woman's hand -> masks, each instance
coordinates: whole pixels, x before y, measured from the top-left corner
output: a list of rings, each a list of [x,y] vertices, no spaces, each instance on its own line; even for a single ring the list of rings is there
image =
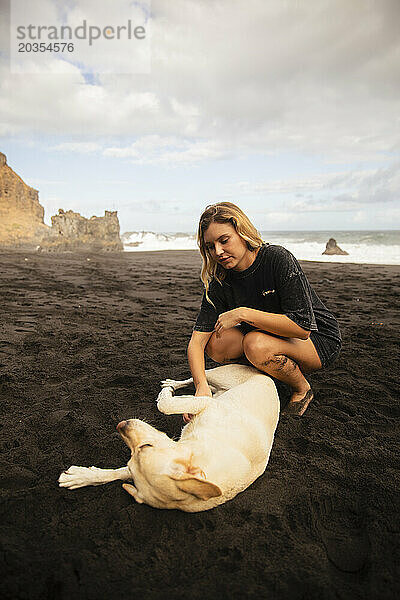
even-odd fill
[[[195,396],[207,396],[212,397],[212,394],[209,386],[207,382],[206,383],[200,384],[198,386],[195,393]]]
[[[234,327],[240,324],[243,320],[243,308],[236,308],[220,314],[214,328],[215,333],[217,338],[220,337],[224,330]]]
[[[208,396],[212,397],[212,394],[210,389],[207,383],[203,383],[205,384],[199,384],[199,385],[196,390],[195,395],[196,396]],[[189,413],[184,413],[183,415],[183,419],[185,423],[188,423],[194,415]]]

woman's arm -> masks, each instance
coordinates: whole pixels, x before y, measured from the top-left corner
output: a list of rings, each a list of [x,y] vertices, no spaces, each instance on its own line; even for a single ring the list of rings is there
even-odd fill
[[[242,321],[247,322],[247,323],[267,332],[285,337],[291,337],[305,340],[309,338],[310,331],[304,329],[295,323],[288,317],[286,315],[280,314],[270,313],[254,309],[244,307],[240,309],[242,312]]]
[[[212,395],[207,382],[205,372],[205,360],[204,356],[205,348],[213,332],[205,332],[193,331],[191,339],[189,343],[187,352],[189,365],[196,390],[196,395],[212,396]]]
[[[221,334],[223,330],[233,327],[242,322],[245,322],[257,328],[267,332],[285,337],[299,338],[304,340],[309,339],[310,331],[302,328],[285,315],[265,312],[260,310],[244,307],[241,307],[225,312],[219,315],[215,328],[217,338]]]

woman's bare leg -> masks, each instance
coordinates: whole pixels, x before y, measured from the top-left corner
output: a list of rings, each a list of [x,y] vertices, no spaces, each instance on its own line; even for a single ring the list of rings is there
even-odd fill
[[[208,356],[221,364],[227,364],[233,362],[244,355],[257,369],[289,385],[292,389],[292,394],[289,405],[286,409],[288,413],[302,415],[313,397],[310,384],[303,375],[319,369],[322,367],[319,357],[311,340],[303,340],[296,338],[282,338],[257,330],[244,335],[236,328],[231,328],[223,332],[218,339],[214,332],[205,349]]]
[[[218,338],[214,332],[206,346],[205,351],[207,355],[215,361],[221,364],[225,364],[233,362],[244,355],[243,344],[244,336],[240,330],[234,327],[226,330]]]
[[[304,413],[313,396],[310,385],[303,374],[317,370],[322,367],[319,357],[311,340],[301,340],[297,338],[280,338],[261,331],[253,331],[245,335],[243,341],[243,348],[245,356],[258,369],[289,385],[292,389],[292,395],[286,412],[300,415]]]

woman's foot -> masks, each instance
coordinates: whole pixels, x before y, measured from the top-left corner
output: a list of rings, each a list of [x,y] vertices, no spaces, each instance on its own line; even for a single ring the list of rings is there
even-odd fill
[[[304,390],[300,392],[297,391],[293,393],[291,398],[289,402],[286,406],[283,412],[286,414],[293,415],[302,416],[315,395],[310,387],[304,394]]]

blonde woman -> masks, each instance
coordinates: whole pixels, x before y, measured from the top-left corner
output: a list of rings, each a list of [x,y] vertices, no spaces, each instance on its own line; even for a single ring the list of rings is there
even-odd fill
[[[314,292],[295,257],[282,246],[263,243],[259,233],[240,208],[230,202],[222,202],[207,207],[200,218],[197,239],[203,261],[201,276],[205,288],[201,306],[188,347],[188,359],[196,390],[196,395],[212,396],[205,377],[204,352],[215,361],[222,364],[236,362],[244,358],[261,371],[289,385],[291,389],[291,397],[285,412],[302,416],[313,397],[313,393],[305,375],[329,365],[337,358],[341,347],[341,337],[337,321]],[[185,422],[191,419],[191,415],[184,415]]]

